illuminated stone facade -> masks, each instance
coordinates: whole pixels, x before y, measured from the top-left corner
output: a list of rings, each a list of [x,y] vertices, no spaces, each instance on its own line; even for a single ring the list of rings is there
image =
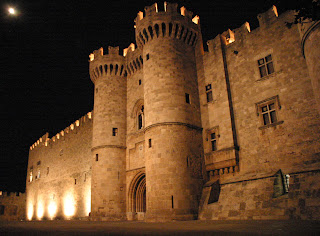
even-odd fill
[[[296,25],[287,27],[285,22],[293,22],[294,12],[286,12],[279,16],[275,7],[257,17],[261,26],[251,31],[248,23],[237,29],[227,31],[208,41],[208,53],[203,50],[199,17],[182,7],[178,12],[177,4],[165,3],[162,9],[156,4],[145,8],[145,13],[139,12],[135,21],[136,45],[132,44],[119,56],[119,48],[109,47],[105,54],[102,48],[90,54],[90,76],[94,86],[94,110],[50,139],[47,134],[30,147],[27,186],[27,219],[79,218],[88,217],[92,220],[142,220],[153,221],[203,219],[319,219],[320,170],[320,121],[316,103],[319,92],[318,81],[319,57],[319,46],[318,24],[311,32]]]

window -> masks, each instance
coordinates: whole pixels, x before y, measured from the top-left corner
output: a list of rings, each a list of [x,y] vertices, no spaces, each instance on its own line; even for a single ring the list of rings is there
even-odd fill
[[[96,155],[96,161],[100,160],[99,159],[99,157],[97,153]]]
[[[261,79],[262,78],[270,74],[274,73],[274,70],[272,58],[271,54],[267,56],[258,60],[258,64],[260,75]]]
[[[280,110],[281,108],[279,101],[279,97],[278,96],[274,96],[274,97],[269,98],[258,103],[256,103],[257,115],[261,117],[261,119],[260,117],[262,127],[268,127],[273,124],[279,124],[283,123],[283,121],[279,121],[278,112],[279,108]]]
[[[153,140],[149,139],[149,148],[153,147],[152,146],[152,141]]]
[[[210,136],[211,147],[211,151],[216,151],[217,150],[217,146],[216,133],[211,133]]]
[[[150,56],[149,54],[150,53],[146,54],[146,60],[149,60]]]
[[[33,180],[33,169],[31,166],[29,174],[29,182],[32,182]]]
[[[39,168],[37,174],[36,178],[39,179],[40,177],[40,170]]]
[[[141,85],[142,81],[141,83],[141,78],[139,81],[139,85]]]
[[[206,96],[207,102],[209,102],[213,101],[212,90],[211,84],[208,84],[206,87]]]
[[[186,103],[190,104],[190,95],[187,93],[185,93],[185,95]]]
[[[47,176],[49,173],[49,167],[47,167]]]
[[[4,215],[5,206],[4,205],[0,205],[0,215]]]
[[[113,128],[112,131],[112,136],[117,136],[118,132],[118,128]]]
[[[261,107],[261,111],[263,119],[263,124],[266,125],[271,124],[277,122],[277,120],[275,108],[275,103],[273,102],[268,104],[267,104]]]
[[[140,110],[138,111],[137,120],[138,130],[142,129],[144,126],[144,106],[142,105]]]

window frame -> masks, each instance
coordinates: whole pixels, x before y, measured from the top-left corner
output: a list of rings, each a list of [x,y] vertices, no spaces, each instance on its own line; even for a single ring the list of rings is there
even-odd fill
[[[219,132],[219,127],[217,126],[207,130],[207,139],[206,137],[207,145],[207,150],[210,152],[214,152],[219,150],[218,147],[220,135]],[[215,150],[213,150],[212,145],[213,143],[211,142],[216,141],[214,142],[215,144]],[[215,134],[215,138],[213,140],[212,138],[212,134]]]
[[[208,103],[213,102],[213,97],[212,88],[212,84],[208,84],[205,86],[206,94],[206,102]],[[211,96],[208,96],[209,95]]]
[[[279,97],[278,95],[277,95],[261,101],[255,104],[256,108],[257,116],[261,117],[259,119],[260,126],[259,129],[261,129],[271,127],[283,123],[280,118],[280,113],[281,107]],[[276,118],[272,123],[272,118],[271,113],[274,112]],[[264,118],[267,113],[268,117],[268,123],[266,123]],[[273,104],[274,104],[274,109],[270,109],[270,105]],[[267,111],[263,111],[264,106],[265,108],[266,106],[268,110]]]
[[[261,79],[262,79],[269,76],[270,75],[275,73],[274,62],[274,60],[272,54],[268,54],[268,55],[258,59],[257,61],[259,73]],[[272,58],[268,61],[268,57]],[[263,75],[262,71],[264,71],[265,75]],[[268,66],[272,65],[271,66],[271,67]],[[272,67],[272,71],[271,69]]]

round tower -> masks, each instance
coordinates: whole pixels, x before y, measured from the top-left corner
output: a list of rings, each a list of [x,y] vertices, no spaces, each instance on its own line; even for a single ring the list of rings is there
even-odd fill
[[[302,44],[302,51],[307,63],[308,68],[311,79],[313,89],[317,105],[318,112],[320,113],[320,65],[319,60],[320,62],[320,21],[310,22],[300,24],[300,33],[302,37],[301,46]]]
[[[177,4],[165,3],[162,9],[156,4],[145,8],[145,14],[139,12],[135,21],[136,25],[136,39],[138,46],[142,48],[143,52],[144,68],[143,72],[144,78],[144,104],[145,126],[146,194],[147,201],[146,220],[150,221],[195,219],[197,216],[199,199],[202,186],[202,136],[195,56],[195,46],[200,34],[199,17],[192,18],[192,14],[183,7],[178,11]]]
[[[126,115],[126,90],[125,65],[125,58],[119,55],[119,48],[108,47],[108,54],[103,55],[103,49],[96,50],[90,57],[90,75],[91,79],[94,84],[94,103],[92,153],[92,170],[91,199],[91,217],[95,220],[121,220],[125,219],[125,177]]]

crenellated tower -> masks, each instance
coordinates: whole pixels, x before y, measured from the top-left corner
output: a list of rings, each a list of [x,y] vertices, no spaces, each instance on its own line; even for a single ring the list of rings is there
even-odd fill
[[[92,151],[92,185],[91,194],[92,198],[91,215],[93,219],[116,220],[121,220],[125,219],[125,181],[126,117],[126,94],[125,61],[124,57],[119,55],[119,47],[109,47],[106,55],[103,54],[103,47],[90,54],[90,75],[91,79],[94,84],[94,113],[93,126]]]
[[[146,220],[150,221],[196,219],[202,179],[202,173],[201,169],[203,157],[202,150],[202,135],[195,55],[195,46],[200,35],[199,17],[192,18],[192,12],[188,11],[183,7],[179,11],[176,3],[165,3],[161,12],[156,4],[145,8],[145,14],[139,12],[135,21],[136,25],[136,39],[138,47],[142,48],[144,65],[143,73],[144,79],[145,138],[146,197],[147,199]]]

